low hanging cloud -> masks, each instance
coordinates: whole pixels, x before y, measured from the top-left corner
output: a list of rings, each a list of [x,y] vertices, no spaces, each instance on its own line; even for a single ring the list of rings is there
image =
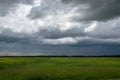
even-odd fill
[[[0,39],[1,49],[0,51],[2,52],[8,49],[8,50],[13,52],[15,51],[20,53],[20,52],[24,53],[24,52],[28,53],[31,52],[40,53],[38,52],[46,53],[50,53],[54,52],[56,54],[61,53],[60,51],[63,50],[63,54],[68,53],[64,50],[67,49],[71,51],[70,55],[71,54],[73,54],[72,50],[76,50],[76,54],[79,54],[79,51],[82,50],[81,54],[84,53],[86,54],[90,52],[89,51],[88,49],[95,50],[93,53],[102,51],[103,51],[103,53],[109,52],[108,49],[110,49],[114,46],[119,46],[120,44],[120,32],[119,34],[120,28],[120,10],[119,12],[120,6],[120,1],[118,0],[108,0],[110,1],[102,0],[97,1],[95,0],[44,0],[1,0],[0,3]],[[22,48],[25,44],[26,46],[26,51]],[[119,50],[113,50],[115,53],[120,52]],[[56,53],[53,50],[59,51]],[[33,49],[29,51],[30,48],[34,48]],[[8,47],[6,46],[11,46],[12,44],[12,47]],[[102,50],[104,46],[105,50]],[[77,48],[81,48],[80,50]],[[86,48],[88,51],[87,53]],[[92,54],[92,53],[92,52],[89,53]],[[92,48],[89,47],[91,46]]]

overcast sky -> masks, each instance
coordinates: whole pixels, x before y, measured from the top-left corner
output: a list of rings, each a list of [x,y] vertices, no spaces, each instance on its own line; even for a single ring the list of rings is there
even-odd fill
[[[120,0],[0,0],[0,55],[52,55],[120,55]]]

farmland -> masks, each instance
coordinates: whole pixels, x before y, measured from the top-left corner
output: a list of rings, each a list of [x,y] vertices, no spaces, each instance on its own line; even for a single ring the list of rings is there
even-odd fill
[[[0,57],[0,80],[120,80],[120,58],[118,57]]]

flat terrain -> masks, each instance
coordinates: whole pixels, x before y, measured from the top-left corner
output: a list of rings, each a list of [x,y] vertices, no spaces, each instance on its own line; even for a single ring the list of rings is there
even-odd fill
[[[0,80],[120,80],[120,58],[114,57],[1,57],[0,60]]]

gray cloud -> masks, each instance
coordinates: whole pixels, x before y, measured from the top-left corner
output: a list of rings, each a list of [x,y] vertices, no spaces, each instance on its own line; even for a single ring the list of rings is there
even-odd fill
[[[104,0],[98,0],[100,1],[92,0],[73,0],[75,1],[71,0],[62,0],[64,4],[65,2],[67,6],[67,4],[73,4],[78,7],[78,10],[75,12],[79,13],[83,13],[82,14],[78,19],[78,16],[75,17],[77,18],[73,17],[74,19],[72,20],[82,21],[83,20],[88,21],[95,20],[102,21],[107,20],[118,17],[119,15],[120,17],[120,10],[119,12],[120,6],[120,1],[118,0],[108,0],[110,1]],[[83,11],[82,12],[80,6],[81,4],[88,5],[88,8]]]
[[[110,1],[102,0],[97,1],[95,0],[62,0],[62,2],[59,0],[52,1],[50,0],[45,0],[44,2],[43,0],[41,4],[42,6],[33,7],[30,14],[27,16],[30,17],[32,19],[41,18],[48,15],[54,15],[54,16],[59,14],[58,10],[59,11],[61,11],[62,12],[63,10],[63,15],[65,12],[65,14],[70,12],[70,11],[74,10],[74,16],[73,14],[70,19],[73,21],[91,21],[95,20],[99,21],[103,21],[115,18],[119,16],[120,16],[120,10],[119,12],[120,6],[120,1],[118,0],[108,0]],[[76,12],[77,15],[75,15]]]
[[[119,54],[120,50],[119,51],[120,41],[120,32],[119,34],[120,28],[120,20],[119,13],[120,15],[119,8],[120,8],[119,4],[120,2],[117,0],[109,0],[109,3],[105,0],[98,0],[100,1],[92,0],[41,0],[37,0],[36,4],[34,0],[1,0],[0,3],[0,35],[0,55],[8,55],[8,52],[12,52],[16,55],[25,55],[34,53],[36,55],[40,53],[41,54],[49,55],[53,54],[58,55],[79,55],[77,54],[84,55],[111,55],[112,53]],[[11,53],[9,54],[12,55]]]
[[[9,12],[14,11],[15,8],[16,10],[16,6],[21,3],[26,4],[30,4],[28,5],[33,4],[33,0],[0,0],[0,16],[6,16]]]
[[[51,0],[42,0],[41,3],[41,5],[40,6],[36,6],[32,8],[30,14],[27,16],[31,18],[31,19],[44,18],[46,16],[52,15],[56,16],[61,14],[68,13],[71,9],[69,4],[67,5],[62,4],[60,0],[53,0],[55,1]]]

